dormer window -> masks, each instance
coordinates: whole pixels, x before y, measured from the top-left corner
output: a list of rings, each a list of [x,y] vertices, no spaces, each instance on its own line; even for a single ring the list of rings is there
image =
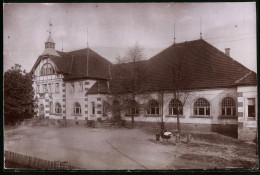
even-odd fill
[[[49,63],[47,63],[43,65],[41,69],[41,76],[50,75],[56,74],[55,73],[53,66]]]

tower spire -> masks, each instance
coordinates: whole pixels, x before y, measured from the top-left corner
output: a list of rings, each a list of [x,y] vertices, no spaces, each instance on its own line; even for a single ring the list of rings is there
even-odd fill
[[[51,35],[51,28],[53,25],[51,21],[51,20],[50,18],[49,25],[49,30],[47,31],[49,34],[50,37]]]
[[[200,39],[202,39],[202,16],[200,19]]]
[[[88,27],[87,29],[87,77],[88,75],[88,69],[89,55],[89,50],[88,37]]]
[[[175,39],[176,41],[175,32],[175,21],[174,24],[174,44],[176,44]]]
[[[60,55],[56,52],[55,47],[55,43],[53,39],[52,40],[51,32],[52,32],[51,30],[53,25],[51,21],[51,20],[50,18],[49,26],[49,30],[47,32],[49,33],[49,37],[47,39],[45,43],[45,49],[43,53],[41,54],[44,55],[53,55],[58,56]]]

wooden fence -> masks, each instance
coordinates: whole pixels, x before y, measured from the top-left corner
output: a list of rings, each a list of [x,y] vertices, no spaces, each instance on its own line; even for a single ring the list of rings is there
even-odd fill
[[[82,168],[68,164],[67,162],[55,161],[51,161],[45,160],[38,158],[30,156],[24,155],[17,153],[9,151],[5,151],[5,161],[8,161],[17,164],[21,165],[22,166],[17,168],[25,167],[29,167],[29,169],[36,169],[53,170],[82,170]]]

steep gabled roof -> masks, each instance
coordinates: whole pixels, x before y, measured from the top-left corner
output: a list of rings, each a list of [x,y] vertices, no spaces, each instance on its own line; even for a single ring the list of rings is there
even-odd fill
[[[229,87],[238,85],[235,82],[242,77],[252,71],[244,66],[203,40],[196,40],[194,41],[186,42],[178,44],[174,44],[169,47],[150,59],[148,63],[149,70],[147,75],[149,79],[147,86],[149,87],[153,87],[156,89],[167,89],[170,85],[170,73],[168,68],[168,72],[166,67],[170,68],[172,65],[176,65],[178,61],[182,63],[182,73],[185,77],[182,81],[185,89],[197,89],[208,88]],[[249,83],[256,85],[256,81],[252,81]]]
[[[180,43],[178,44],[174,44],[167,48],[148,60],[143,62],[141,66],[144,70],[145,78],[143,82],[144,86],[142,87],[142,91],[171,90],[173,79],[171,72],[172,67],[177,64],[181,65],[181,71],[182,77],[179,82],[182,85],[178,88],[187,89],[221,88],[232,87],[239,85],[256,85],[257,83],[256,74],[244,66],[203,40],[195,40],[193,41]],[[126,90],[122,86],[122,84],[127,84],[126,80],[122,81],[120,79],[121,74],[117,72],[120,65],[114,65],[112,71],[112,81],[111,87],[117,87],[112,89],[117,89]],[[131,84],[131,81],[127,83]]]
[[[85,77],[94,78],[107,79],[109,76],[109,70],[108,66],[112,64],[107,60],[92,50],[87,48],[85,49],[78,50],[70,52],[69,53],[68,51],[66,56],[68,56],[72,58],[70,66],[69,74],[65,75],[65,80],[75,79],[80,78],[87,78]],[[88,63],[87,61],[88,58]]]
[[[102,79],[107,79],[109,76],[108,66],[112,64],[107,60],[92,50],[87,48],[70,52],[65,52],[57,51],[57,53],[61,56],[57,56],[51,55],[50,57],[55,64],[59,71],[58,73],[60,73],[64,74],[64,80],[69,80],[85,78]],[[40,56],[35,64],[32,69],[33,70],[38,64],[43,57],[44,56]],[[88,58],[88,67],[87,64],[87,56]]]

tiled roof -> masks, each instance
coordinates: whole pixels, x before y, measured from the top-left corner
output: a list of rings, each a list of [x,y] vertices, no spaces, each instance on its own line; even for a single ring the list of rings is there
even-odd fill
[[[141,78],[139,84],[141,91],[171,90],[173,77],[172,79],[171,68],[178,63],[181,63],[181,88],[184,89],[194,89],[217,88],[234,87],[240,85],[257,85],[257,80],[256,73],[255,73],[203,40],[195,40],[187,42],[172,45],[148,60],[144,61],[140,61],[135,63],[138,71]],[[63,52],[57,51],[60,56],[52,56],[51,58],[56,65],[60,73],[64,74],[64,80],[70,80],[83,78],[110,79],[110,90],[124,92],[131,90],[133,84],[130,78],[124,80],[125,75],[131,73],[131,67],[133,63],[118,64],[114,65],[107,60],[96,53],[93,50],[89,49],[88,76],[87,75],[87,61],[88,49],[82,49],[70,52]],[[104,80],[94,84],[92,88],[88,92],[88,94],[103,93],[107,92],[108,87]],[[36,62],[40,62],[39,58]]]
[[[250,72],[244,76],[240,79],[235,82],[237,86],[238,85],[255,85],[257,81],[257,77],[256,73],[251,71],[252,72]]]
[[[243,84],[253,85],[257,84],[255,72],[249,75],[251,76],[244,77],[246,75],[251,72],[249,69],[244,66],[203,40],[196,40],[194,41],[186,42],[172,45],[148,60],[140,63],[140,65],[144,70],[145,77],[142,83],[143,83],[142,90],[148,91],[165,90],[171,90],[173,80],[171,72],[174,65],[181,64],[181,78],[179,82],[181,89],[194,89],[217,88],[232,87]],[[118,65],[114,65],[112,70],[112,85],[111,83],[112,90],[120,90],[125,91],[124,84],[132,85],[130,84],[132,83],[126,80],[122,81],[120,79],[121,73],[117,67],[121,67]],[[238,83],[237,81],[243,77],[245,78]]]
[[[112,64],[107,60],[92,50],[87,48],[70,52],[65,52],[57,51],[57,53],[61,56],[50,56],[50,57],[53,61],[58,69],[58,73],[60,73],[64,74],[64,80],[69,80],[85,78],[102,79],[107,79],[109,76],[108,66]],[[33,70],[38,64],[42,57],[40,57],[37,61],[32,69]],[[87,64],[87,57],[88,59],[88,67]]]
[[[108,92],[108,88],[107,81],[102,80],[98,80],[88,91],[87,94],[106,94]]]

